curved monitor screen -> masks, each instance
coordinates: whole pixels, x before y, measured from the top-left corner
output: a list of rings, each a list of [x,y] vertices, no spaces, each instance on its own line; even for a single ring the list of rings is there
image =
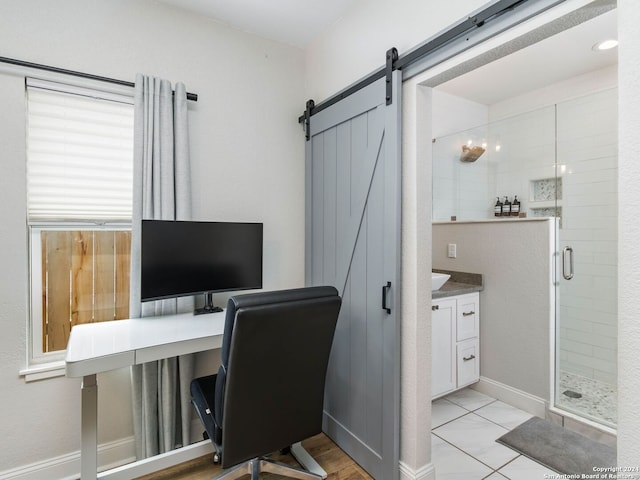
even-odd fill
[[[263,230],[263,223],[243,223],[143,220],[141,239],[141,300],[146,301],[205,293],[262,288]]]

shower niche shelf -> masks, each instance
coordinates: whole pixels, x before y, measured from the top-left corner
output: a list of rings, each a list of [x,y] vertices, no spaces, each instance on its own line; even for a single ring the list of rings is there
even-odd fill
[[[550,177],[552,178],[547,178],[532,180],[530,182],[530,202],[554,202],[557,200],[562,200],[563,186],[562,177]]]
[[[530,181],[529,209],[529,216],[534,217],[555,217],[559,218],[560,227],[562,227],[562,206],[563,186],[562,177],[552,177],[550,178],[535,179]]]

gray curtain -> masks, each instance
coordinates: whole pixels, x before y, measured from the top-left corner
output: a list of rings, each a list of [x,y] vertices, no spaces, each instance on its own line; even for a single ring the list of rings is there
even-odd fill
[[[142,219],[188,220],[191,216],[190,173],[186,90],[184,84],[176,83],[174,95],[169,81],[141,75],[137,75],[135,88],[134,177],[131,264],[131,287],[130,314],[131,318],[179,313],[193,309],[193,298],[173,299],[140,303],[140,239]],[[189,389],[189,384],[193,376],[193,355],[186,355],[132,367],[133,415],[137,458],[142,459],[189,444],[191,411]]]

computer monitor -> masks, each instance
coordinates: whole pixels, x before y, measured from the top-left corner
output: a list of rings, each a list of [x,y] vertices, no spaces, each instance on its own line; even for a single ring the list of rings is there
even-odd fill
[[[207,313],[221,310],[213,305],[212,293],[262,288],[263,234],[263,223],[255,223],[181,221],[143,220],[141,239],[141,301],[147,301],[201,294],[205,294],[205,306],[195,313]]]

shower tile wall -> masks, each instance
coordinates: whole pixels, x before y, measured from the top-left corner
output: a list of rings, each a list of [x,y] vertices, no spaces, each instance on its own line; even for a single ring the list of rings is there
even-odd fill
[[[496,194],[509,196],[511,201],[516,194],[521,203],[521,211],[526,212],[530,216],[534,216],[534,209],[555,207],[553,201],[538,201],[535,190],[536,182],[546,179],[555,179],[555,107],[547,107],[513,117],[509,119],[491,124],[491,135],[500,140],[501,150],[492,155],[495,160]]]
[[[616,384],[617,328],[617,90],[612,89],[558,105],[558,157],[559,173],[563,178],[563,226],[560,232],[560,247],[571,245],[575,253],[575,278],[570,281],[562,281],[560,285],[560,369],[611,384]]]
[[[556,126],[556,111],[551,107],[492,124],[490,135],[501,138],[503,146],[500,152],[494,154],[497,182],[496,191],[517,194],[522,202],[522,210],[531,216],[539,212],[554,211],[553,202],[536,201],[532,187],[535,181],[554,177],[556,172],[554,160],[557,148],[558,174],[562,179],[562,194],[557,206],[562,213],[559,247],[572,246],[575,254],[575,276],[573,280],[560,282],[559,360],[561,370],[609,383],[616,384],[617,252],[617,128],[616,89],[602,92],[559,104],[557,108],[557,145],[555,136]]]

